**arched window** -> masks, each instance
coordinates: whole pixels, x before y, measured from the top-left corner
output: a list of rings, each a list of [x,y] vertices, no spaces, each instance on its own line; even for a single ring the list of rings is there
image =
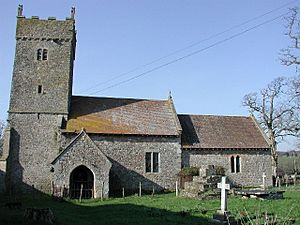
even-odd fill
[[[48,60],[48,50],[46,49],[39,49],[38,48],[36,57],[38,61],[47,60]]]
[[[42,60],[42,49],[38,49],[37,52],[37,60]]]
[[[236,173],[239,173],[240,171],[240,157],[238,156],[236,156],[235,160],[236,158]]]
[[[234,156],[231,156],[230,163],[231,161],[231,173],[235,173],[235,163]]]
[[[47,49],[43,49],[43,60],[47,60],[48,58],[48,50]]]

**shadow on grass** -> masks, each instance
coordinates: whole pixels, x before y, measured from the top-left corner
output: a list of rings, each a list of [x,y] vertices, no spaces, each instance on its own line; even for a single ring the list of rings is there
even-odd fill
[[[111,199],[103,201],[91,200],[86,200],[81,203],[74,200],[65,200],[61,201],[52,199],[49,195],[36,194],[29,196],[23,196],[11,198],[7,196],[0,196],[1,201],[0,204],[0,224],[19,225],[25,224],[23,225],[44,224],[39,221],[38,222],[25,220],[23,216],[25,209],[29,207],[44,208],[50,208],[53,212],[55,216],[55,224],[60,225],[94,225],[101,224],[105,225],[111,224],[115,225],[144,224],[171,224],[209,224],[208,219],[202,216],[194,216],[185,211],[171,211],[163,208],[168,208],[168,197],[162,202],[163,206],[161,208],[157,207],[147,206],[147,201],[155,200],[155,197],[151,198],[147,197],[140,199],[136,197],[129,197],[129,199]],[[19,208],[15,208],[11,209],[5,206],[6,202],[21,202],[22,206]]]

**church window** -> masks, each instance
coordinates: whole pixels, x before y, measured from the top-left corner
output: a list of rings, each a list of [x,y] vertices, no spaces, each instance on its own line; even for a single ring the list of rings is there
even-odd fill
[[[42,58],[42,49],[38,49],[37,52],[37,60],[41,60]]]
[[[152,153],[148,152],[146,154],[146,160],[145,158],[146,162],[146,172],[151,172],[151,157]]]
[[[234,157],[235,156],[231,156],[230,163],[231,161],[231,172],[234,173],[235,171],[234,160],[235,162]]]
[[[43,90],[43,89],[42,85],[38,85],[38,86],[37,90],[38,94],[42,94]]]
[[[231,168],[231,173],[239,173],[240,171],[240,156],[231,156],[230,160]]]
[[[157,172],[155,173],[159,172],[159,153],[155,152],[153,154],[153,172]]]
[[[236,173],[239,173],[240,171],[240,157],[238,156],[236,156]]]
[[[150,173],[158,173],[159,171],[159,164],[160,158],[159,153],[155,152],[147,152],[145,158],[145,171]]]
[[[46,49],[38,49],[37,52],[37,60],[40,61],[44,60],[48,60],[48,50]]]
[[[47,60],[48,58],[48,50],[47,49],[43,49],[43,60]]]

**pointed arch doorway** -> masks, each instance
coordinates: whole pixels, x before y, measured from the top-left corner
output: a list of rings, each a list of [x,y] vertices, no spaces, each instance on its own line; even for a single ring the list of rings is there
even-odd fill
[[[83,165],[77,167],[71,172],[70,177],[70,198],[80,198],[86,199],[93,198],[94,196],[94,175],[92,171],[90,169]]]

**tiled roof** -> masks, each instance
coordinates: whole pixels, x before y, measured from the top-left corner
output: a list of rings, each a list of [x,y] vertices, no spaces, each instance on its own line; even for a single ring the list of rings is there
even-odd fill
[[[177,125],[177,116],[172,107],[172,100],[154,100],[134,99],[89,97],[73,96],[72,98],[70,115],[66,127],[65,132],[79,132],[83,127],[87,133],[116,134],[154,135],[179,135],[180,133],[179,122]]]
[[[183,130],[182,133],[182,144],[184,148],[189,148],[204,149],[208,148],[233,149],[241,148],[245,149],[247,148],[251,149],[258,148],[269,148],[268,144],[253,118],[249,117],[235,116],[220,116],[198,115],[178,115]]]

